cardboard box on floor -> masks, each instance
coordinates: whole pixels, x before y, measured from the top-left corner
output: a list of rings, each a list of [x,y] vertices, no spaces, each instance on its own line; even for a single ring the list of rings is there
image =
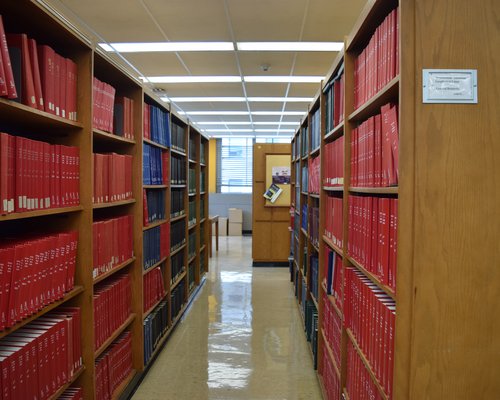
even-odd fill
[[[234,208],[229,208],[228,211],[228,219],[229,223],[239,223],[241,224],[243,222],[242,209]]]
[[[236,222],[229,222],[228,227],[228,236],[242,236],[242,223]]]
[[[227,236],[228,234],[228,218],[224,217],[219,217],[219,236]],[[215,229],[215,227],[212,228]],[[215,235],[215,230],[214,233]]]

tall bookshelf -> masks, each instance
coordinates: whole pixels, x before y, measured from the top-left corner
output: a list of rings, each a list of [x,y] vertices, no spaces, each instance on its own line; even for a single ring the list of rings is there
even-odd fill
[[[489,156],[500,148],[499,139],[488,134],[500,119],[492,107],[498,87],[493,64],[499,57],[484,44],[485,37],[498,45],[500,36],[493,16],[496,5],[488,4],[483,8],[473,7],[468,2],[396,1],[373,0],[368,2],[322,84],[319,102],[321,111],[321,168],[319,270],[318,372],[325,399],[356,398],[362,393],[370,398],[387,399],[495,398],[500,392],[499,383],[493,372],[498,361],[498,345],[489,339],[499,335],[500,325],[491,318],[497,308],[498,279],[492,279],[491,261],[498,263],[498,247],[492,239],[499,236],[498,224],[491,224],[491,205],[499,202],[499,195],[489,185],[497,180],[498,159]],[[360,130],[372,118],[385,112],[382,107],[388,103],[396,105],[399,136],[399,179],[396,183],[371,182],[360,165],[364,149],[351,144],[360,139]],[[357,245],[352,224],[360,223],[354,210],[368,204],[390,204],[390,210],[397,200],[397,236],[389,229],[389,249],[397,249],[397,258],[389,266],[397,266],[394,281],[355,254],[352,246]],[[400,68],[393,74],[378,75],[381,82],[362,101],[354,102],[360,94],[354,86],[359,73],[357,60],[387,16],[397,7],[398,12],[400,52],[395,56]],[[422,72],[424,68],[472,68],[478,71],[479,104],[429,104],[422,101]],[[391,338],[370,324],[370,312],[354,306],[359,299],[350,291],[357,287],[363,289],[365,298],[374,293],[378,310],[395,310],[394,349],[389,360]],[[341,106],[340,119],[329,123],[328,90],[342,74],[345,95],[334,102],[334,107]],[[325,284],[328,252],[337,255],[338,287],[330,293]],[[296,286],[301,286],[300,269],[304,256],[293,247]],[[374,311],[375,321],[390,319],[391,312]],[[295,211],[301,212],[300,203],[312,201],[301,194],[295,201]],[[343,200],[338,211],[331,214],[331,199]],[[311,228],[310,223],[305,233],[296,227],[295,234],[301,239],[309,236]],[[300,148],[302,132],[299,128],[293,139],[292,144]],[[325,235],[326,225],[334,222],[335,235]],[[308,124],[318,104],[316,99],[309,110]],[[361,325],[352,327],[352,317],[361,316]],[[296,171],[303,161],[298,155],[293,164]],[[340,179],[330,169],[341,167]],[[338,144],[334,151],[333,166],[328,152]],[[304,298],[311,297],[309,287]]]
[[[2,2],[0,12],[7,33],[25,33],[39,44],[49,45],[59,54],[72,60],[77,69],[76,116],[72,119],[36,109],[0,96],[0,130],[16,138],[24,138],[56,145],[74,146],[79,157],[78,201],[54,208],[27,209],[22,212],[3,212],[0,216],[0,250],[8,237],[27,241],[26,229],[29,225],[29,237],[47,236],[62,232],[79,231],[73,286],[49,303],[0,331],[0,347],[15,340],[27,325],[41,323],[64,307],[78,307],[81,314],[79,330],[82,363],[51,392],[49,399],[56,399],[69,387],[81,387],[85,399],[94,399],[99,389],[100,359],[130,339],[130,368],[115,384],[111,398],[116,399],[127,395],[152,363],[204,281],[204,276],[208,270],[208,255],[206,248],[208,237],[208,199],[207,190],[208,140],[184,120],[169,109],[146,87],[118,63],[94,47],[90,39],[49,8],[35,1],[23,0],[15,2]],[[103,311],[94,308],[100,293],[110,288],[123,276],[130,281],[128,289],[124,289],[130,307],[118,324],[104,336],[94,331],[94,322]],[[144,240],[147,232],[163,226],[169,228],[177,221],[185,225],[185,243],[172,251],[170,244],[160,245],[165,256],[144,270]],[[172,124],[180,126],[183,133],[182,145],[175,148],[143,137],[145,104],[153,105],[166,112],[166,127],[170,135]],[[105,126],[95,122],[98,94],[95,90],[94,77],[114,88],[116,102],[122,104],[115,110],[115,121]],[[164,181],[144,184],[143,163],[146,144],[161,150],[169,175]],[[159,266],[165,294],[144,310],[145,281],[148,273]],[[194,168],[194,193],[188,194],[189,180],[176,186],[171,184],[170,170],[172,157],[177,157],[185,167],[186,179],[189,166]],[[153,344],[153,352],[145,361],[145,340],[144,321],[152,317],[163,319],[164,328]],[[148,192],[160,194],[165,216],[145,222],[143,195]],[[190,260],[193,278],[189,286],[188,259],[188,200],[194,199],[195,223],[189,227],[195,234],[195,257]],[[107,182],[111,191],[107,200],[99,198],[103,188],[108,186],[103,183],[104,169],[95,174],[95,168],[102,167],[102,156],[97,162],[94,153],[122,160],[109,161],[109,171],[117,174]],[[131,215],[131,230],[126,233],[118,228],[110,232],[95,230],[96,223],[118,219]],[[171,193],[174,189],[182,192],[182,214],[171,216]],[[174,253],[183,254],[184,272],[172,279],[171,260]],[[187,288],[177,301],[181,309],[172,316],[172,294],[176,286],[183,285]],[[126,244],[130,252],[98,264],[109,254],[104,249],[122,250]],[[38,188],[35,175],[29,175],[30,183],[23,186],[31,196],[31,186]],[[111,103],[107,105],[109,111],[115,106]],[[126,193],[118,194],[122,188]]]

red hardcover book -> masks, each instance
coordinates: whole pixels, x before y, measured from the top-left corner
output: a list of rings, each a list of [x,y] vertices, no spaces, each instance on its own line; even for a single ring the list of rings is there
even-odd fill
[[[391,203],[390,205],[391,209],[390,218],[390,240],[392,245],[391,252],[389,258],[389,285],[395,292],[396,288],[396,282],[397,260],[397,242],[398,208],[398,199],[391,199]]]
[[[8,46],[7,39],[4,27],[2,16],[0,14],[0,48],[1,56],[3,63],[5,75],[8,94],[8,99],[17,99],[18,95],[16,88],[12,66]]]
[[[36,108],[43,111],[44,109],[44,101],[43,99],[42,88],[40,70],[39,64],[38,57],[37,45],[35,39],[30,39],[28,40],[30,59],[33,76],[33,80],[36,99]]]
[[[45,111],[55,115],[55,53],[53,49],[46,45],[38,45],[38,55],[39,65],[44,106]]]
[[[377,274],[382,283],[387,284],[389,260],[389,240],[390,228],[389,224],[390,212],[390,198],[379,198],[379,216],[378,233],[379,241]]]
[[[394,173],[394,163],[392,151],[391,146],[391,128],[389,119],[390,109],[390,104],[387,104],[381,107],[382,119],[382,186],[388,186],[397,184],[397,178]]]
[[[54,53],[54,82],[53,80],[54,88],[54,97],[55,115],[62,116],[61,111],[62,113],[61,100],[61,91],[62,69],[62,57],[58,53]]]
[[[30,59],[29,52],[28,38],[26,34],[6,34],[15,82],[17,87],[21,88],[21,102],[24,104],[37,109],[37,104],[33,76]]]
[[[67,103],[66,94],[68,83],[67,63],[65,58],[59,55],[58,60],[60,73],[59,80],[59,100],[60,116],[63,118],[67,118]]]
[[[6,77],[4,63],[2,56],[2,52],[0,50],[0,97],[4,97],[8,96],[8,90],[6,81]]]
[[[78,71],[78,67],[76,63],[71,60],[72,59],[66,58],[67,67],[69,74],[69,88],[67,96],[69,96],[69,105],[68,109],[69,113],[69,120],[77,121],[78,117],[77,112],[77,99]]]
[[[4,361],[7,365],[9,370],[8,374],[9,376],[9,381],[10,391],[9,395],[11,399],[18,399],[22,398],[24,388],[20,387],[20,379],[23,379],[20,376],[20,369],[23,363],[22,360],[22,356],[19,360],[19,354],[14,349],[10,349],[7,347],[2,347],[0,350],[0,358],[4,359]]]
[[[5,214],[9,213],[9,189],[10,184],[9,179],[11,178],[9,175],[9,161],[10,144],[9,135],[5,133],[0,132],[0,205],[1,213]]]
[[[399,180],[399,140],[398,117],[398,109],[397,105],[392,105],[389,109],[387,113],[387,122],[389,126],[389,132],[391,149],[392,153],[393,163],[393,167],[394,183],[397,184]]]
[[[15,137],[15,212],[22,212],[25,210],[23,198],[24,193],[23,190],[23,177],[24,169],[23,156],[24,138],[20,137]]]

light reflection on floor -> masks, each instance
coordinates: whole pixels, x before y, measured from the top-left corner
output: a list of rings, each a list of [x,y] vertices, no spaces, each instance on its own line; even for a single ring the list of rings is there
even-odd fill
[[[179,325],[136,393],[133,399],[218,400],[254,399],[259,400],[311,400],[322,399],[300,319],[286,268],[251,268],[251,238],[221,238],[219,251],[211,260],[207,282],[183,321]]]

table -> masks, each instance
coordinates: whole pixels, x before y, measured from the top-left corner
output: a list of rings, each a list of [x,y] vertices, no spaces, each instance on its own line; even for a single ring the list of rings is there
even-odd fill
[[[209,253],[209,257],[212,257],[212,226],[215,222],[216,244],[216,250],[218,253],[218,246],[219,240],[218,242],[219,236],[219,218],[218,214],[213,216],[209,216],[210,235],[209,233],[210,238]]]

